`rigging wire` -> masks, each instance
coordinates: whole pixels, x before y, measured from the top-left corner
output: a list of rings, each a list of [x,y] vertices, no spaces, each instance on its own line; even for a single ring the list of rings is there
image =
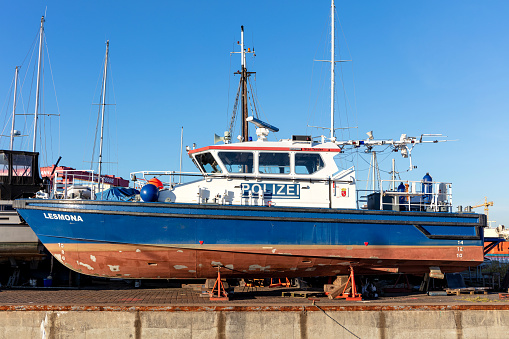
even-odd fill
[[[341,62],[339,63],[340,73],[340,80],[342,85],[343,93],[344,105],[346,122],[346,126],[350,126],[349,116],[348,111],[348,107],[351,106],[348,94],[346,88],[344,78],[344,74],[343,63]],[[335,8],[334,10],[338,19],[338,20],[345,44],[348,46],[345,35],[343,29],[341,25],[341,20],[339,19],[339,15]],[[347,131],[348,136],[347,139],[352,139],[349,127]],[[341,54],[342,48],[338,48],[339,60],[341,60]],[[348,59],[352,60],[351,54],[348,48],[347,48],[350,58]],[[341,125],[341,114],[338,114],[339,120]],[[345,134],[345,131],[341,130],[341,134]],[[345,139],[344,135],[342,139]]]
[[[341,110],[337,109],[337,114],[340,125],[344,123],[348,126],[350,126],[350,116],[352,111],[355,124],[356,126],[357,116],[355,88],[355,83],[353,86],[354,100],[355,110],[354,108],[347,90],[345,79],[345,67],[340,63],[339,72],[339,81],[341,81],[342,87],[342,95],[344,103],[344,108]],[[318,104],[325,101],[320,100],[321,95],[317,93],[314,104],[311,99],[309,104],[308,125],[313,119],[310,117],[317,112]],[[322,66],[319,79],[319,82],[323,82],[318,88],[317,92],[319,93],[326,87],[325,83],[328,78],[324,76],[322,79],[326,67]],[[344,42],[347,48],[348,54],[351,55],[341,23],[335,7],[334,9],[341,30]],[[329,20],[325,23],[320,40],[323,41],[325,32],[333,33],[327,28],[331,27],[331,19],[329,15]],[[349,136],[346,139],[351,139],[351,131],[349,131],[350,127],[345,127],[349,130],[344,132],[341,128],[341,137],[345,139],[345,136]],[[311,79],[311,85],[315,77],[315,68],[313,64]],[[327,43],[320,43],[324,49],[323,54],[327,53]],[[313,95],[313,90],[310,88],[310,99]],[[341,54],[342,48],[338,45],[339,54]],[[325,113],[321,113],[320,121],[324,117]],[[336,98],[339,90],[335,89]],[[315,61],[318,51],[319,47],[315,53]],[[335,107],[338,103],[335,99],[334,105]],[[353,74],[353,64],[352,66],[352,76]],[[329,62],[333,62],[336,60],[332,60]],[[321,111],[325,112],[325,109]]]
[[[55,85],[50,58],[48,46],[46,39],[46,37],[44,37],[44,38],[46,42],[46,49],[48,61],[48,64],[50,68],[50,73],[53,86],[53,88],[55,95],[55,100],[57,111],[59,121],[60,119],[60,112],[57,94],[56,90]],[[53,133],[50,132],[50,141],[51,153],[53,157]],[[58,154],[60,154],[60,133],[59,131],[58,148]],[[52,131],[51,126],[51,120],[53,119],[50,119],[50,131]]]
[[[340,20],[338,18],[338,22],[340,26],[341,32],[343,36],[344,42],[351,60],[352,76],[353,87],[354,103],[354,107],[353,111],[355,119],[355,125],[358,126],[358,112],[357,108],[356,91],[355,80],[353,62],[353,58],[350,56],[352,55],[349,47],[347,39]],[[357,135],[357,140],[358,138],[358,130],[356,131]],[[351,106],[350,101],[349,102],[349,106]],[[337,17],[339,18],[339,14]]]
[[[96,86],[93,93],[92,99],[92,103],[90,107],[89,114],[89,119],[86,131],[90,131],[92,124],[92,118],[93,114],[92,112],[96,95],[100,80],[101,79],[102,71],[98,75],[97,79]],[[82,161],[83,163],[87,163],[87,161],[85,161],[87,151],[86,148],[83,148],[83,157]],[[87,142],[84,143],[84,145],[90,145],[91,143],[90,137],[91,133],[86,133],[87,137],[88,137]],[[93,163],[91,161],[90,169],[92,170]],[[97,66],[99,70],[99,68],[101,67]],[[103,61],[104,63],[104,58]]]
[[[226,119],[226,129],[232,133],[231,128],[228,127],[229,110],[230,110],[229,106],[230,100],[231,80],[231,75],[230,77],[231,71],[232,57],[232,53],[230,53],[229,63],[228,74],[228,83],[227,100]],[[235,43],[232,43],[233,47],[232,48],[233,51],[235,47]]]
[[[36,76],[36,71],[35,62],[34,65],[32,72],[32,76],[30,84],[30,89],[28,95],[27,104],[27,108],[26,106],[27,111],[30,111],[30,107],[33,88]],[[24,127],[25,125],[25,130],[33,130],[33,126],[34,122],[31,118],[31,123],[29,129],[26,129],[27,125],[27,115],[25,115],[25,122]],[[28,148],[29,144],[29,138],[27,138],[23,144],[23,149]],[[32,55],[32,59],[35,52],[35,46]],[[28,73],[28,68],[27,70],[27,75]]]
[[[258,113],[258,111],[256,107],[256,103],[253,89],[252,84],[253,83],[249,80],[249,76],[247,80],[250,90],[249,92],[248,90],[248,96],[249,98],[249,93],[251,93],[251,97],[252,99],[250,104],[251,110],[256,118],[259,118]]]
[[[90,170],[92,170],[94,165],[95,151],[96,153],[97,143],[97,137],[101,115],[101,106],[102,102],[97,106],[99,107],[97,117],[95,130],[94,137],[93,141],[94,141],[92,150],[92,154],[90,164]],[[101,86],[100,94],[100,98],[102,98],[103,92],[103,87]],[[103,59],[103,66],[106,58],[106,54]],[[102,79],[104,79],[104,71],[102,71]]]
[[[241,88],[241,81],[239,81],[239,86],[238,88],[236,97],[233,110],[231,119],[230,124],[229,131],[231,136],[232,134],[232,137],[235,129],[238,107],[239,99]]]
[[[4,125],[1,135],[7,135],[6,129],[10,127],[7,127],[12,124],[12,115],[9,111],[10,105],[10,98],[14,95],[13,91],[13,87],[15,79],[13,76],[13,81],[11,82],[11,86],[5,102],[2,108],[2,113],[6,107],[5,114]],[[39,36],[39,31],[35,35],[31,45],[26,54],[20,66],[18,66],[19,70],[22,68],[26,60],[31,53],[32,50],[32,56],[35,50],[34,47]],[[19,94],[19,99],[16,105],[20,105],[23,111],[24,106],[22,93],[23,85],[24,81],[18,85],[18,93],[16,93],[17,97]],[[29,67],[28,65],[27,70],[28,72]],[[25,75],[26,78],[26,72]]]
[[[112,89],[114,110],[115,138],[116,142],[115,143],[116,150],[115,155],[116,157],[114,162],[113,162],[116,166],[116,171],[114,172],[118,177],[119,173],[119,159],[118,157],[119,153],[118,132],[118,115],[116,101],[116,95],[114,85],[114,81],[112,64],[111,59],[111,57],[109,61],[110,73],[110,77],[111,81],[110,81]],[[113,145],[113,141],[112,143],[110,139],[110,145]],[[111,155],[111,150],[108,156],[110,157]]]
[[[27,58],[30,53],[31,50],[33,56],[33,51],[35,51],[35,46],[37,41],[39,37],[40,32],[38,28],[36,35],[35,33],[34,39],[28,51],[23,60],[23,61],[20,66],[21,67],[23,66]],[[31,58],[30,61],[32,58],[31,56]]]
[[[4,121],[3,129],[1,135],[5,135],[5,130],[9,124],[13,115],[9,114],[10,102],[9,98],[13,96],[13,94],[15,78],[14,76],[11,82],[10,88],[5,100],[2,108],[2,112],[4,112],[4,108],[5,108]]]
[[[19,68],[23,68],[30,55],[29,62],[22,80],[19,86],[19,92],[15,94],[19,97],[18,103],[20,103],[23,113],[18,113],[15,115],[25,115],[23,124],[24,130],[32,130],[33,124],[33,120],[29,129],[27,123],[28,116],[33,114],[26,112],[30,111],[30,105],[32,97],[33,86],[35,81],[36,68],[32,67],[32,80],[30,84],[26,106],[23,96],[23,89],[30,70],[34,54],[37,46],[36,42],[40,33],[39,29],[30,47]],[[45,155],[41,156],[42,163],[48,163],[48,156],[53,153],[53,144],[52,121],[46,122],[46,117],[50,115],[45,110],[46,99],[44,94],[45,92],[45,86],[44,79],[45,69],[43,66],[42,71],[42,89],[41,102],[42,112],[39,118],[42,119],[41,123],[38,127],[39,134],[37,139],[40,143],[40,151]],[[44,66],[44,58],[47,56],[50,69],[51,78],[55,95],[55,100],[57,108],[58,116],[60,116],[60,110],[56,93],[55,83],[53,73],[46,36],[44,36],[43,47],[47,52],[42,54],[41,64]],[[43,133],[50,135],[50,145],[48,149],[47,143],[43,143],[43,135],[42,131],[46,131],[49,123],[49,133]],[[21,141],[21,149],[28,148],[30,142],[28,137],[25,141]],[[3,134],[9,122],[12,122],[12,114],[11,116],[4,125]],[[59,148],[60,146],[60,133],[59,135]],[[11,88],[10,95],[14,94],[13,93]]]
[[[45,129],[45,125],[46,119],[44,119],[45,115],[44,109],[45,105],[44,99],[45,97],[45,83],[44,81],[45,69],[46,68],[42,67],[42,73],[41,77],[42,85],[41,84],[42,91],[41,89],[42,94],[40,100],[40,105],[41,109],[39,114],[38,121],[39,123],[36,125],[38,129],[36,132],[37,133],[38,141],[41,157],[42,157],[41,162],[47,163],[47,151],[44,144],[42,142],[42,133]],[[44,65],[43,61],[45,56],[42,52],[42,57],[41,64]]]
[[[306,133],[307,133],[309,126],[312,121],[311,116],[314,115],[317,110],[318,103],[320,102],[320,93],[323,93],[323,88],[325,88],[326,77],[323,75],[324,71],[323,63],[320,68],[321,72],[318,78],[318,83],[323,82],[321,88],[319,85],[317,92],[316,99],[315,99],[313,108],[311,108],[311,100],[313,84],[314,72],[314,68],[315,62],[313,62],[311,78],[310,95],[309,105],[308,112],[308,123],[306,127]],[[325,35],[328,27],[330,27],[330,19],[324,25],[318,46],[315,52],[314,59],[312,60],[316,60],[317,58],[318,51],[321,45],[324,47],[322,52],[325,56],[327,44],[325,43],[320,43],[325,39]]]
[[[258,118],[260,114],[264,114],[263,109],[257,96],[257,88],[250,79],[250,75],[248,75],[246,81],[248,84],[248,91],[246,94],[247,100],[248,110],[252,112],[252,115]],[[227,122],[229,119],[229,127],[227,126],[231,136],[233,136],[236,129],[237,123],[237,115],[239,115],[239,100],[242,87],[242,76],[239,82],[239,86],[237,90],[231,117],[227,116]],[[227,114],[229,114],[229,98],[231,82],[231,77],[229,77],[228,90],[228,97]],[[232,54],[236,52],[234,52],[230,53],[229,70],[231,74]],[[254,55],[251,59],[254,68],[255,60]],[[255,78],[254,82],[256,83],[256,73],[254,77]],[[233,44],[233,49],[235,48],[235,44]],[[253,48],[253,54],[255,49]]]
[[[260,101],[258,98],[256,82],[256,72],[254,75],[254,81],[251,81],[249,77],[248,78],[249,85],[251,89],[251,97],[253,101],[253,105],[255,106],[256,117],[260,119],[262,115],[263,116],[263,120],[269,123],[270,123],[270,119],[269,118],[266,114]],[[274,133],[270,135],[277,135],[277,132],[272,132]],[[254,56],[252,59],[255,60]],[[254,52],[254,47],[253,50]]]
[[[97,142],[97,137],[99,126],[101,114],[100,113],[101,108],[101,104],[98,104],[99,108],[97,116],[95,131],[94,136],[94,141],[93,145],[91,158],[90,165],[90,170],[93,170],[95,154]],[[102,97],[102,90],[101,88],[100,96]]]
[[[339,26],[341,30],[343,36],[343,40],[346,46],[346,48],[350,57],[351,61],[352,82],[353,100],[354,107],[352,107],[349,97],[345,98],[348,100],[348,105],[353,110],[354,125],[358,127],[358,114],[356,94],[355,77],[354,67],[354,63],[347,39],[340,20],[339,19],[339,15],[335,9],[336,14],[337,14]],[[356,139],[359,139],[359,130],[357,129],[355,133]],[[349,140],[351,138],[351,131],[348,131]],[[359,161],[357,156],[356,166],[358,167]],[[349,121],[346,122],[349,124]],[[345,103],[346,106],[346,100]],[[348,114],[347,117],[348,119]]]

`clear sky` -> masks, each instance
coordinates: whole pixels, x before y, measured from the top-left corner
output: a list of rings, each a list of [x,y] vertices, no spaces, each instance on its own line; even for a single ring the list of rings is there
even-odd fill
[[[287,138],[294,134],[322,134],[308,125],[328,126],[329,89],[326,64],[312,60],[329,58],[327,43],[331,1],[115,1],[5,1],[0,1],[0,87],[1,123],[5,124],[12,108],[11,88],[15,65],[23,65],[19,76],[26,79],[17,113],[33,111],[33,83],[31,79],[36,56],[31,49],[38,32],[41,16],[46,12],[45,31],[51,69],[47,57],[44,78],[44,113],[61,113],[61,118],[47,117],[41,120],[45,140],[41,141],[44,164],[51,164],[61,155],[63,165],[89,169],[98,107],[100,80],[106,40],[110,40],[111,74],[108,90],[108,105],[107,144],[108,172],[128,178],[130,172],[141,170],[179,170],[180,129],[184,126],[184,145],[206,146],[212,143],[214,133],[222,135],[229,121],[238,82],[239,56],[230,52],[239,50],[240,26],[244,24],[246,47],[255,47],[256,58],[248,57],[248,69],[256,72],[256,90],[263,118],[281,130],[271,138]],[[509,205],[507,175],[509,165],[506,135],[509,128],[509,1],[442,1],[388,1],[336,1],[336,9],[341,26],[337,28],[339,58],[353,61],[342,64],[337,76],[344,78],[344,85],[338,80],[338,127],[359,127],[345,131],[345,138],[366,138],[365,132],[372,130],[377,139],[398,139],[402,132],[416,137],[423,133],[442,133],[455,142],[417,146],[412,153],[416,170],[401,175],[403,179],[420,180],[428,171],[435,181],[453,182],[454,206],[480,204],[486,195],[495,204],[490,209],[490,219],[509,226]],[[409,163],[398,154],[389,152],[378,155],[383,178],[388,180],[392,157],[396,158],[398,171],[407,170]],[[365,176],[367,155],[356,159],[360,177]],[[18,117],[16,128],[28,135],[31,122],[24,125],[23,117]],[[16,148],[31,149],[31,138],[18,138]],[[184,155],[184,170],[194,171],[193,163]],[[2,138],[0,147],[8,147],[8,138]],[[342,101],[343,93],[347,93],[347,104]],[[9,134],[9,127],[1,133]]]

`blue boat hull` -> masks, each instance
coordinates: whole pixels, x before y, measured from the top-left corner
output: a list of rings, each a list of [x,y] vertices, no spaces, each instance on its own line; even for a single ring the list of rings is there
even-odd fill
[[[183,204],[53,200],[19,200],[15,202],[18,211],[54,256],[64,264],[77,271],[93,275],[132,278],[182,278],[215,277],[218,266],[225,268],[220,272],[224,276],[327,276],[346,273],[351,265],[357,267],[355,272],[366,273],[390,272],[417,273],[429,272],[429,267],[438,266],[445,272],[455,272],[483,262],[483,228],[486,224],[485,215],[473,214],[347,210],[312,208],[288,208]]]

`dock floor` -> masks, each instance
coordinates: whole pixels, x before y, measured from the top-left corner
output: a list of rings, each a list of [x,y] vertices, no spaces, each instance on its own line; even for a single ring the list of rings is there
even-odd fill
[[[30,288],[0,289],[0,310],[41,309],[63,309],[67,307],[84,309],[101,307],[116,308],[179,307],[183,306],[196,307],[232,306],[249,307],[310,307],[314,304],[331,309],[341,308],[370,309],[438,309],[442,308],[453,309],[485,308],[490,309],[509,309],[509,299],[499,297],[499,293],[493,292],[486,294],[467,294],[440,296],[431,296],[418,292],[399,294],[390,294],[372,300],[350,301],[343,299],[329,299],[323,292],[315,290],[302,290],[294,288],[273,288],[263,287],[247,291],[241,287],[235,287],[234,293],[229,293],[230,301],[211,301],[200,292],[190,288],[130,288],[115,286],[105,286],[103,287],[75,288]],[[304,297],[287,297],[291,295],[301,296],[305,294],[300,291],[307,292],[308,296]]]
[[[247,292],[237,286],[229,301],[211,301],[192,288],[125,288],[108,286],[74,289],[58,288],[20,289],[0,289],[0,339],[22,338],[55,338],[84,339],[93,337],[146,339],[167,337],[176,338],[304,338],[308,339],[341,338],[506,338],[509,331],[509,298],[500,298],[498,293],[434,296],[418,293],[387,295],[374,300],[352,301],[341,299],[331,300],[323,294],[310,297],[297,297],[305,294],[294,288],[261,288]],[[283,291],[287,295],[295,297],[282,296]]]

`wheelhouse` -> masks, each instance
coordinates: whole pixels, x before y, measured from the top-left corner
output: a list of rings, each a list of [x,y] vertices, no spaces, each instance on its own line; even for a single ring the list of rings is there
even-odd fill
[[[224,149],[208,149],[189,154],[200,171],[205,175],[224,174],[228,175],[255,176],[273,175],[282,176],[295,175],[299,176],[313,175],[322,173],[326,167],[326,161],[320,152],[288,150],[289,151],[273,150],[269,148],[267,150],[259,149],[244,149],[240,150]]]
[[[14,151],[6,150],[0,150],[0,200],[13,200],[19,198],[24,198],[31,197],[42,188],[42,180],[39,173],[38,156],[37,152]]]

